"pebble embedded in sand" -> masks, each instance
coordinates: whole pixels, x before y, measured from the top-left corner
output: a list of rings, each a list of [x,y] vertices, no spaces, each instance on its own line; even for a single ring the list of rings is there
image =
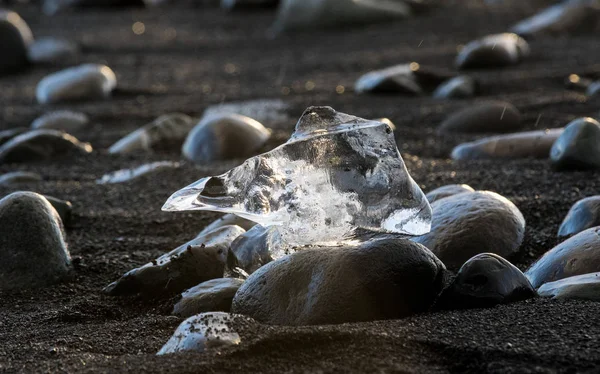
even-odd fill
[[[455,62],[456,66],[461,69],[501,67],[517,64],[530,54],[529,44],[522,38],[516,34],[510,33],[503,33],[486,36],[480,39],[469,42],[459,53]]]
[[[34,120],[31,125],[31,128],[36,129],[46,129],[61,130],[67,132],[74,132],[82,129],[88,125],[89,121],[88,117],[83,113],[66,110],[60,110],[58,111],[48,112]]]
[[[262,147],[270,137],[271,132],[258,122],[248,117],[234,114],[222,114],[203,118],[189,133],[182,148],[184,157],[198,164],[203,164],[217,161],[248,157],[252,155]]]
[[[421,67],[418,63],[412,62],[370,72],[362,76],[356,81],[354,89],[356,93],[371,93],[378,94],[393,93],[413,95],[420,95],[438,86],[443,82],[451,77],[451,75],[426,68]]]
[[[117,85],[115,73],[107,66],[98,64],[85,64],[69,68],[44,77],[38,84],[36,90],[36,96],[39,103],[44,104],[51,104],[75,101],[104,99],[109,97]]]
[[[431,231],[427,234],[411,239],[429,248],[449,269],[457,269],[470,258],[481,253],[494,253],[503,257],[508,257],[514,254],[519,248],[523,240],[525,231],[525,220],[521,212],[511,201],[496,193],[489,191],[476,191],[454,195],[438,200],[431,204],[433,214]]]
[[[81,142],[71,135],[55,130],[41,129],[43,130],[33,130],[15,137],[1,146],[0,147],[0,163],[22,162],[49,159],[74,152],[82,154],[93,152],[90,144]]]
[[[580,232],[589,228],[600,226],[600,195],[585,198],[578,201],[571,207],[567,215],[564,219],[559,229],[558,234],[559,237],[564,237],[579,233]]]
[[[33,41],[33,36],[31,30],[25,22],[17,13],[10,11],[0,10],[0,44],[2,47],[2,53],[0,59],[0,74],[8,73],[19,70],[28,65],[27,50]]]
[[[456,99],[469,98],[474,96],[477,90],[477,82],[471,77],[464,75],[458,76],[448,80],[439,85],[434,91],[432,95],[434,98],[441,99]]]
[[[30,128],[24,127],[16,127],[18,128],[14,128],[6,130],[0,131],[0,146],[4,144],[13,138],[26,132],[30,131]]]
[[[600,123],[592,118],[587,117],[577,119],[571,122],[566,126],[564,131],[552,146],[550,153],[550,159],[553,167],[557,170],[584,170],[600,168]]]
[[[12,185],[22,183],[30,183],[42,181],[42,177],[38,173],[22,171],[16,171],[0,175],[0,185]]]
[[[180,167],[179,162],[165,161],[159,161],[142,165],[134,168],[118,170],[104,175],[99,179],[95,180],[97,184],[111,184],[128,182],[149,174],[168,169],[176,169]]]
[[[221,227],[231,225],[236,225],[241,227],[245,230],[249,230],[256,225],[256,222],[250,221],[236,215],[229,213],[214,221],[205,227],[198,235],[199,236],[204,235]]]
[[[450,196],[455,195],[466,192],[474,192],[474,189],[468,185],[464,184],[451,184],[449,185],[442,186],[427,193],[426,196],[430,204],[437,200]]]
[[[508,261],[500,256],[492,253],[484,253],[475,256],[462,265],[451,285],[444,290],[436,303],[438,307],[451,309],[470,308],[482,308],[519,301],[535,297],[536,291],[522,272]]]
[[[284,247],[277,229],[273,227],[266,228],[260,225],[256,225],[245,233],[236,238],[231,245],[230,250],[230,256],[228,259],[228,264],[230,268],[238,267],[244,270],[246,273],[251,274],[264,265],[272,261],[271,253],[278,253]]]
[[[575,299],[596,301],[600,301],[600,273],[590,273],[566,278],[556,281],[543,284],[537,291],[541,297],[551,297],[555,299]]]
[[[425,311],[431,306],[441,289],[445,269],[442,263],[425,247],[407,240],[394,238],[373,240],[349,247],[333,247],[325,249],[305,249],[265,265],[251,275],[236,293],[233,301],[232,312],[246,315],[260,322],[279,325],[309,325],[330,324],[400,318]]]
[[[109,153],[116,154],[125,154],[137,151],[144,150],[179,148],[183,143],[186,137],[194,126],[193,118],[181,113],[171,113],[160,116],[152,122],[136,130],[118,141],[109,148]]]
[[[530,267],[525,273],[532,285],[536,288],[545,283],[551,282],[573,276],[596,272],[600,272],[600,227],[595,227],[583,231],[559,244],[547,252]]]
[[[460,144],[453,149],[451,157],[456,160],[506,159],[533,158],[547,158],[551,148],[556,141],[565,130],[561,128],[556,129],[551,129],[516,133],[483,138],[477,141]]]
[[[105,288],[104,292],[112,296],[127,295],[139,295],[149,297],[156,297],[181,292],[202,282],[212,279],[223,277],[226,263],[227,252],[234,239],[245,232],[240,226],[224,226],[203,236],[194,239],[161,256],[155,260],[141,267],[131,270]]]
[[[32,63],[47,64],[53,64],[72,60],[76,58],[78,53],[78,48],[76,44],[63,39],[51,37],[37,39],[33,44],[29,45],[28,54],[28,58]]]
[[[189,289],[182,293],[182,298],[174,307],[172,314],[185,318],[198,314],[208,312],[230,312],[232,301],[235,294],[240,287],[244,282],[243,280],[234,278],[217,278],[202,283]]]
[[[36,193],[19,191],[11,194],[0,200],[0,290],[12,290],[48,286],[64,278],[70,270],[70,256],[65,242],[62,222],[57,212],[44,197]]]
[[[521,115],[518,109],[508,102],[488,102],[486,103],[481,103],[466,107],[448,116],[439,126],[439,131],[446,133],[454,132],[459,133],[508,133],[520,130],[523,126]]]

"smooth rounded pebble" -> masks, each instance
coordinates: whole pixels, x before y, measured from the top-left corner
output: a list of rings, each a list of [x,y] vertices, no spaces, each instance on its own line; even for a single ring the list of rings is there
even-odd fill
[[[96,184],[110,184],[130,182],[131,181],[139,178],[162,170],[171,169],[176,169],[180,167],[180,163],[169,161],[157,161],[129,169],[122,169],[103,175],[100,179],[96,180]]]
[[[185,114],[177,113],[169,113],[159,117],[152,122],[134,131],[118,141],[109,148],[109,153],[114,154],[125,154],[141,150],[146,151],[157,149],[176,149],[181,147],[186,137],[194,126],[193,119]]]
[[[488,137],[472,142],[461,144],[454,148],[450,156],[456,160],[502,159],[537,158],[547,158],[550,151],[553,145],[563,132],[563,128],[552,129],[524,132]]]
[[[22,162],[48,159],[73,152],[82,153],[88,153],[92,152],[92,148],[90,144],[81,142],[71,135],[55,130],[40,129],[42,130],[33,130],[15,137],[1,146],[0,147],[0,163],[7,162]]]
[[[26,132],[30,131],[30,128],[24,127],[17,127],[19,128],[14,128],[6,130],[0,131],[0,146],[4,144],[13,138]]]
[[[64,229],[59,215],[46,198],[36,193],[19,191],[11,194],[0,200],[0,290],[14,290],[48,286],[63,279],[69,272],[71,263],[70,256],[64,237]]]
[[[83,113],[66,110],[60,110],[47,113],[39,117],[32,122],[31,128],[36,129],[48,129],[61,130],[67,132],[79,131],[88,125],[89,121],[88,117]]]
[[[592,227],[600,226],[600,195],[596,195],[579,200],[571,207],[567,215],[564,219],[558,231],[558,237],[564,237],[573,235]]]
[[[547,252],[528,269],[525,274],[535,288],[539,288],[542,284],[573,276],[596,272],[600,272],[600,227],[594,227],[581,232],[561,243]]]
[[[240,226],[225,226],[210,233],[192,240],[161,256],[155,260],[140,267],[125,273],[121,278],[107,286],[103,292],[114,296],[125,295],[139,295],[151,298],[178,293],[208,280],[223,277],[227,258],[227,252],[234,239],[245,232]]]
[[[198,235],[199,236],[204,235],[221,227],[231,225],[236,225],[241,227],[245,230],[249,230],[256,225],[256,222],[251,221],[230,213],[224,215],[220,218],[212,222],[203,229]]]
[[[279,99],[258,99],[254,100],[235,102],[227,102],[207,107],[202,116],[206,118],[216,115],[233,114],[242,115],[253,119],[263,124],[269,124],[269,127],[277,127],[281,128],[287,126],[292,119],[290,115],[291,108],[289,104]]]
[[[203,118],[191,131],[183,144],[182,151],[184,157],[198,164],[203,164],[217,161],[248,157],[252,155],[266,143],[272,133],[258,122],[248,117],[234,114],[222,114]]]
[[[476,93],[478,84],[475,79],[465,75],[461,75],[448,80],[439,85],[434,91],[432,95],[434,98],[441,99],[460,99],[473,97]]]
[[[207,312],[230,312],[232,301],[235,294],[240,287],[244,282],[243,280],[234,278],[217,278],[202,283],[189,289],[182,293],[182,298],[174,307],[173,314],[185,318],[194,315]]]
[[[446,185],[433,190],[427,193],[426,196],[430,204],[436,201],[446,197],[466,192],[474,192],[474,189],[468,185],[464,184],[449,184],[451,185]]]
[[[104,99],[109,97],[117,85],[115,73],[107,66],[98,64],[84,64],[79,66],[68,68],[50,75],[42,79],[38,84],[36,90],[36,96],[39,103],[44,104],[51,104],[74,101]]]
[[[412,239],[427,247],[450,269],[457,269],[466,261],[479,253],[492,253],[505,257],[513,255],[519,248],[524,238],[525,226],[525,220],[522,214],[514,204],[504,197],[491,191],[476,191],[454,195],[438,200],[431,204],[433,214],[431,231],[427,234]]]
[[[8,73],[19,70],[28,65],[27,50],[33,41],[33,36],[31,30],[25,22],[17,13],[10,11],[0,10],[0,43],[2,50],[0,60],[0,74]]]
[[[212,312],[210,313],[203,313],[189,318],[182,322],[176,330],[173,336],[169,340],[160,350],[156,355],[161,355],[182,352],[203,352],[207,350],[219,350],[226,347],[240,344],[241,340],[239,334],[235,331],[234,326],[256,324],[251,319],[244,316],[236,315],[220,312]]]
[[[518,109],[508,102],[490,102],[486,103],[480,103],[467,107],[452,114],[443,121],[439,127],[440,132],[448,133],[452,132],[463,133],[508,133],[520,130],[523,126],[521,115]]]
[[[468,43],[459,53],[455,62],[456,66],[461,69],[501,67],[519,63],[531,52],[528,43],[522,38],[516,34],[510,33],[504,33],[491,35],[485,37]]]
[[[591,117],[577,119],[571,122],[566,126],[564,131],[552,146],[550,153],[550,158],[553,168],[557,170],[581,170],[596,169],[600,167],[600,123]]]
[[[78,48],[76,44],[66,40],[52,37],[47,37],[38,39],[32,44],[29,46],[28,53],[28,57],[31,62],[41,64],[53,64],[73,60],[77,57],[78,52]]]
[[[398,65],[383,69],[370,72],[360,77],[356,82],[354,88],[356,93],[388,94],[392,93],[414,95],[421,95],[436,88],[443,82],[452,77],[450,74],[423,67],[419,64],[415,62]]]
[[[536,291],[522,272],[508,261],[500,256],[492,253],[484,253],[475,256],[467,261],[460,269],[450,286],[445,289],[436,303],[437,307],[450,309],[471,308],[482,308],[519,301],[535,297]]]
[[[271,227],[267,228],[259,225],[255,225],[245,233],[241,235],[233,241],[230,250],[230,255],[228,258],[228,266],[232,269],[236,267],[243,269],[246,273],[251,274],[264,265],[272,261],[271,253],[276,253],[282,250],[285,245],[282,241],[280,236],[276,227]]]
[[[41,181],[42,177],[38,173],[22,171],[15,171],[0,175],[0,185],[12,185],[22,183],[29,183]]]
[[[555,299],[576,299],[596,301],[600,301],[600,273],[597,272],[570,277],[556,281],[543,284],[537,291],[541,297],[551,297]]]
[[[401,318],[428,310],[441,290],[445,271],[443,264],[425,247],[404,239],[380,239],[366,242],[356,246],[308,249],[299,251],[263,266],[249,277],[236,294],[233,301],[232,312],[246,315],[260,322],[278,325],[308,325],[331,324]]]

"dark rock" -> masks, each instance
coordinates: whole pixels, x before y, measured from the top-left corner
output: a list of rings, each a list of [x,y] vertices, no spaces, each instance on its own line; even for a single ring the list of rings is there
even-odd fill
[[[0,176],[0,185],[10,185],[22,183],[31,183],[41,181],[42,177],[38,173],[21,171],[17,171],[15,172],[11,172],[4,174]]]
[[[179,162],[165,161],[157,161],[129,169],[121,169],[104,175],[95,182],[99,184],[110,184],[130,182],[131,181],[147,175],[152,174],[165,169],[176,169],[180,167]]]
[[[221,0],[220,4],[223,9],[231,11],[233,10],[250,9],[275,8],[279,4],[280,0]]]
[[[529,268],[525,274],[536,289],[545,283],[551,282],[565,278],[589,273],[600,272],[600,227],[595,227],[582,231],[548,251]]]
[[[550,153],[550,158],[553,167],[557,170],[579,170],[596,169],[600,167],[600,123],[590,117],[577,119],[571,122],[566,126],[564,131],[552,146]]]
[[[52,37],[48,37],[46,38],[37,39],[33,44],[29,46],[28,53],[28,58],[32,63],[47,64],[54,64],[66,61],[71,61],[75,59],[78,53],[78,48],[76,44],[65,40]]]
[[[519,301],[535,297],[536,291],[522,272],[509,262],[500,256],[490,253],[483,253],[471,258],[461,267],[451,285],[444,290],[436,304],[439,308],[448,309],[475,308],[482,308]]]
[[[26,132],[30,131],[30,129],[26,127],[20,127],[16,128],[0,131],[0,146],[4,144],[13,138]]]
[[[67,110],[60,110],[47,113],[39,117],[32,122],[31,127],[34,129],[46,129],[61,130],[67,132],[72,132],[80,130],[86,126],[89,122],[88,116],[83,113],[75,112]]]
[[[47,159],[64,155],[71,153],[90,153],[92,149],[91,145],[87,143],[83,143],[71,135],[55,130],[33,130],[15,137],[1,146],[0,147],[0,163],[23,162]]]
[[[455,65],[460,69],[481,68],[502,67],[519,63],[530,53],[529,45],[524,39],[515,34],[509,33],[501,33],[487,36],[469,43],[461,50],[456,59]]]
[[[108,98],[116,87],[117,82],[115,74],[108,66],[96,64],[85,64],[78,66],[69,68],[50,75],[42,79],[38,84],[36,90],[36,96],[39,103],[44,104],[51,104],[75,101],[103,99]]]
[[[543,284],[538,290],[538,294],[543,297],[551,297],[555,299],[575,299],[596,301],[600,301],[600,273],[590,273],[566,278],[556,281]]]
[[[158,1],[146,0],[43,0],[43,8],[42,6],[43,12],[49,15],[53,15],[66,9],[73,8],[99,8],[122,7],[140,7],[147,4],[150,5]]]
[[[0,10],[0,44],[2,47],[2,56],[0,59],[0,75],[20,70],[28,65],[27,50],[30,44],[33,43],[33,36],[31,31],[26,23],[17,13],[10,11]]]
[[[479,253],[493,253],[507,258],[518,250],[524,238],[525,226],[525,219],[517,207],[507,199],[496,193],[488,191],[476,191],[454,195],[438,200],[431,204],[433,212],[432,227],[429,233],[412,239],[427,247],[450,269],[457,269],[466,261]]]
[[[436,71],[430,68],[422,67],[416,62],[393,66],[388,68],[371,72],[360,77],[355,84],[355,92],[360,93],[369,93],[380,94],[393,93],[413,95],[421,95],[436,88],[443,82],[452,77],[451,74],[440,71]]]
[[[462,75],[449,79],[436,88],[432,95],[434,98],[443,99],[459,99],[472,97],[476,94],[478,85],[475,79],[468,76]]]
[[[519,110],[511,104],[506,102],[490,102],[477,104],[465,108],[454,113],[445,119],[439,127],[439,132],[487,133],[507,133],[517,131],[523,128],[523,124]]]
[[[600,226],[600,195],[588,197],[578,201],[571,208],[562,223],[559,229],[558,234],[559,237],[564,237],[576,234],[582,231],[596,226]]]
[[[72,203],[68,201],[63,200],[47,195],[43,195],[54,208],[59,215],[65,227],[70,227],[72,220]]]
[[[474,189],[468,185],[464,184],[452,184],[450,185],[446,185],[433,190],[427,193],[426,196],[430,204],[434,202],[443,198],[461,193],[468,192],[474,192]]]
[[[247,315],[261,322],[280,325],[306,325],[329,324],[399,318],[428,310],[441,290],[445,271],[443,264],[428,250],[422,246],[403,239],[381,239],[365,242],[357,246],[345,247],[315,248],[299,251],[263,266],[249,277],[236,294],[233,301],[232,312]]]
[[[271,253],[280,251],[284,246],[278,233],[276,227],[266,228],[256,224],[255,226],[234,240],[230,249],[230,255],[228,259],[228,264],[229,268],[239,267],[249,274],[251,274],[265,264],[272,261]]]
[[[70,257],[64,237],[64,229],[59,215],[49,202],[41,195],[31,192],[20,192],[11,193],[0,201],[0,290],[12,290],[48,286],[65,278],[69,272],[71,264]]]
[[[189,289],[182,293],[182,298],[174,307],[173,314],[186,318],[193,315],[208,312],[230,312],[233,297],[244,281],[240,279],[230,278],[217,278],[202,283]]]

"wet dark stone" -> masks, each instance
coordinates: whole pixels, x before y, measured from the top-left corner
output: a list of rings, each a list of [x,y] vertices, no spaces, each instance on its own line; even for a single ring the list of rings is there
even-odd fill
[[[0,131],[0,146],[7,142],[13,138],[26,132],[30,131],[30,129],[26,127],[17,127],[19,128],[14,128],[6,130]]]
[[[586,229],[597,226],[600,226],[600,195],[588,197],[578,201],[571,207],[567,215],[564,219],[559,229],[558,234],[559,237],[564,237],[576,234]]]
[[[581,170],[596,169],[600,167],[600,124],[592,118],[587,117],[577,119],[569,123],[562,134],[555,142],[550,152],[550,159],[553,167],[557,170]]]
[[[523,126],[521,115],[518,109],[511,104],[506,102],[489,102],[487,103],[481,103],[467,107],[452,114],[443,121],[439,127],[439,132],[485,133],[508,133],[520,130]]]
[[[73,153],[90,153],[92,149],[91,145],[87,143],[83,143],[71,135],[55,130],[33,130],[17,136],[0,146],[0,163],[24,162],[47,159]]]
[[[244,282],[243,280],[234,278],[217,278],[202,283],[189,289],[182,293],[182,298],[174,307],[173,314],[185,318],[194,315],[207,312],[230,312],[232,301],[235,294],[240,287]]]
[[[455,62],[456,66],[461,69],[482,68],[502,67],[516,64],[522,61],[530,52],[528,44],[524,39],[515,34],[508,33],[490,35],[485,37],[468,43],[459,53]]]

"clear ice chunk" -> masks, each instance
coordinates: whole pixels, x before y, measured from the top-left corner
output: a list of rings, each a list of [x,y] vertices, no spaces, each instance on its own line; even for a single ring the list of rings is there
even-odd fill
[[[277,226],[283,242],[291,246],[339,244],[356,239],[364,231],[418,236],[430,232],[431,208],[422,191],[410,176],[400,155],[391,129],[386,123],[368,120],[337,112],[330,107],[309,107],[297,123],[295,131],[287,142],[271,151],[248,159],[241,165],[222,175],[204,178],[173,194],[163,206],[164,211],[206,210],[232,213],[265,226]]]

